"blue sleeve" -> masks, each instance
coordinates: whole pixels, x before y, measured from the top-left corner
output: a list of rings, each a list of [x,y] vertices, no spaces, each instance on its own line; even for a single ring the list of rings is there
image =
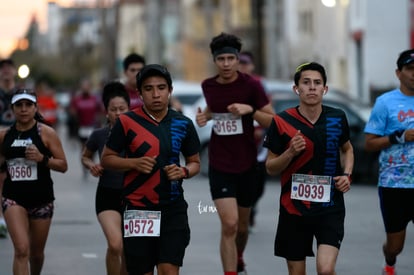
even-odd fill
[[[384,136],[387,123],[388,113],[388,109],[383,100],[377,99],[375,103],[371,112],[370,117],[365,127],[364,132],[367,134],[372,134],[380,136]]]

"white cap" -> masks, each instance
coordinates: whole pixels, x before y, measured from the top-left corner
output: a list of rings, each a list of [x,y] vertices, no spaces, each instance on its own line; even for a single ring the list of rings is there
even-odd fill
[[[22,93],[14,94],[11,100],[11,104],[15,104],[16,102],[21,100],[24,99],[28,100],[34,103],[36,103],[36,96],[31,94],[29,94],[26,90]]]

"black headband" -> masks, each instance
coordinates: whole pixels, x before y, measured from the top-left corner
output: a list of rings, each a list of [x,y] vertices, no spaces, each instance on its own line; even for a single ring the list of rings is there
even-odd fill
[[[221,54],[229,53],[230,54],[235,54],[237,57],[239,53],[238,49],[237,49],[233,47],[224,47],[222,48],[221,48],[213,52],[213,56],[214,58]]]

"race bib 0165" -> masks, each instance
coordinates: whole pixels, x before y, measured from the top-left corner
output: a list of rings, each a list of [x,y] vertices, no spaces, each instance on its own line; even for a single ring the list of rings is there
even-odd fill
[[[238,116],[231,113],[212,113],[212,118],[214,122],[213,128],[214,132],[218,135],[233,135],[242,134],[243,132],[242,120],[241,116]]]

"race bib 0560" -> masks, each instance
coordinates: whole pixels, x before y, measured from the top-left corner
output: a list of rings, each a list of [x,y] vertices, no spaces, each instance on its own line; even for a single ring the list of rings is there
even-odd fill
[[[37,170],[37,163],[34,161],[28,160],[24,158],[16,158],[7,161],[7,166],[11,181],[33,181],[38,179]]]

